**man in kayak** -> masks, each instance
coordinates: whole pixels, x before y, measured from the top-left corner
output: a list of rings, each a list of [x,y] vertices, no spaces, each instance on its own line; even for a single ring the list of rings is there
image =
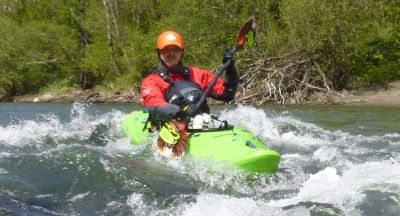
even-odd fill
[[[207,70],[196,67],[185,67],[182,63],[181,59],[184,52],[184,44],[182,38],[177,32],[171,31],[165,31],[158,36],[156,45],[157,47],[157,52],[160,62],[158,66],[153,70],[151,74],[144,78],[141,85],[141,92],[145,109],[149,112],[151,119],[157,121],[167,121],[174,118],[186,119],[195,115],[201,112],[209,113],[209,107],[205,101],[200,108],[195,105],[200,99],[204,90],[207,88],[214,77],[213,73]],[[222,62],[225,63],[230,59],[231,63],[225,71],[224,80],[219,78],[207,96],[220,101],[228,102],[234,99],[238,83],[238,78],[234,64],[233,53],[231,50],[227,50],[224,54]]]

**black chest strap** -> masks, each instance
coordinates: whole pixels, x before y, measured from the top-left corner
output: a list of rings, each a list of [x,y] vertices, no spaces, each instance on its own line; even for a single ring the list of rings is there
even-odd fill
[[[192,81],[190,79],[189,68],[185,67],[184,66],[183,74],[184,80],[187,81]]]
[[[174,83],[170,78],[168,75],[168,70],[161,66],[162,67],[161,69],[160,66],[153,69],[153,73],[154,73],[160,76],[162,79],[170,84],[172,84]],[[181,71],[177,73],[183,74],[182,75],[185,81],[191,81],[190,78],[189,68],[185,67],[182,67]]]

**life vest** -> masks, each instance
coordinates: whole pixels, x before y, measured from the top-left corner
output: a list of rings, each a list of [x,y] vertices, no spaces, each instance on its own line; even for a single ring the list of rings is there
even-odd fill
[[[183,107],[190,104],[196,104],[200,99],[203,93],[200,86],[196,83],[190,81],[182,80],[178,80],[173,83],[173,84],[169,86],[165,94],[165,99],[166,99],[168,103],[175,104],[181,107]]]
[[[154,69],[153,73],[159,75],[162,79],[170,84],[165,93],[164,97],[167,102],[173,104],[177,105],[183,108],[184,107],[190,104],[195,104],[199,101],[203,94],[203,92],[200,85],[190,80],[189,68],[185,67],[181,65],[178,73],[181,73],[184,79],[182,80],[172,81],[168,75],[168,72],[165,67],[158,67]],[[210,110],[207,104],[206,99],[201,106],[199,111],[209,113]]]

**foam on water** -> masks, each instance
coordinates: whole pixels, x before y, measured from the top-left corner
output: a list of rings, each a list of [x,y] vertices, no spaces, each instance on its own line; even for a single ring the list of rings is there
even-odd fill
[[[400,134],[396,133],[392,133],[379,135],[366,136],[356,134],[354,135],[347,132],[326,130],[313,124],[298,120],[293,116],[286,112],[278,113],[265,113],[263,110],[239,105],[236,109],[222,112],[222,117],[235,125],[240,125],[245,127],[263,141],[267,146],[283,151],[287,154],[304,154],[309,153],[313,154],[315,158],[324,161],[342,157],[344,153],[354,155],[363,155],[375,153],[391,153],[400,143]]]
[[[0,127],[0,145],[7,147],[5,151],[0,153],[0,161],[5,161],[14,155],[13,149],[23,148],[31,144],[40,150],[23,154],[30,156],[35,155],[41,160],[46,160],[60,164],[60,169],[73,169],[72,174],[87,176],[91,173],[92,166],[100,165],[98,172],[112,176],[117,186],[131,192],[121,200],[110,201],[107,206],[116,212],[123,206],[127,206],[133,215],[310,215],[310,207],[304,203],[328,204],[341,209],[345,215],[362,215],[358,207],[367,201],[366,191],[373,190],[400,195],[400,154],[398,150],[400,143],[400,133],[394,133],[371,135],[352,134],[345,131],[330,131],[311,123],[299,120],[289,112],[274,113],[247,106],[239,106],[232,110],[223,110],[220,116],[235,126],[243,126],[259,138],[269,147],[281,151],[282,157],[278,172],[274,174],[246,173],[234,167],[230,167],[205,159],[186,157],[179,160],[168,160],[158,155],[152,146],[155,140],[133,145],[129,144],[129,139],[122,136],[120,121],[124,113],[115,111],[95,115],[88,112],[90,105],[84,104],[74,104],[67,121],[54,114],[42,115],[36,120],[20,120],[16,123]],[[192,183],[199,192],[195,193],[169,195],[165,197],[153,195],[161,192],[164,187],[187,185]],[[78,205],[82,201],[88,200],[99,192],[82,190],[66,194],[68,202]],[[0,167],[0,174],[7,175],[10,171],[6,168]],[[163,177],[178,177],[171,184]],[[92,152],[96,153],[91,159],[87,158]],[[132,187],[139,191],[132,192]]]
[[[203,192],[198,195],[195,202],[183,204],[183,210],[182,215],[263,215],[267,213],[269,215],[310,215],[310,210],[306,208],[303,204],[308,202],[312,203],[329,204],[337,207],[342,210],[345,215],[362,215],[357,207],[362,202],[365,196],[364,192],[367,190],[378,190],[384,192],[397,193],[400,197],[400,169],[397,163],[390,161],[384,161],[382,162],[371,162],[363,164],[350,166],[343,174],[338,174],[336,168],[330,167],[309,176],[307,180],[303,182],[298,193],[291,198],[276,200],[265,200],[254,197],[240,197],[225,195],[212,194]],[[283,181],[279,185],[284,186]],[[273,187],[273,184],[267,186]],[[327,211],[335,212],[328,209]]]
[[[267,202],[270,206],[283,207],[306,202],[326,203],[336,205],[350,214],[359,214],[357,207],[363,200],[365,190],[373,188],[376,184],[381,189],[393,184],[400,186],[400,171],[398,165],[400,154],[394,150],[399,147],[399,133],[368,136],[360,135],[353,135],[346,132],[325,130],[313,124],[297,120],[295,117],[282,113],[277,116],[268,115],[261,110],[240,105],[236,110],[222,111],[222,116],[230,122],[236,125],[242,125],[260,138],[270,147],[269,143],[273,143],[272,147],[290,151],[283,152],[280,167],[290,170],[297,177],[291,181],[281,176],[278,182],[270,181],[267,186],[276,189],[284,189],[285,185],[292,189],[298,188],[299,192],[291,198]],[[304,173],[304,166],[311,166],[310,161],[314,161],[319,166],[320,171],[310,175]],[[389,160],[379,160],[375,155],[384,153],[391,156]],[[224,179],[211,180],[203,177],[204,181],[218,182]],[[240,183],[246,182],[240,180],[239,175],[233,174]],[[366,160],[355,159],[365,154]],[[378,162],[363,162],[372,160]],[[400,194],[400,189],[394,191]]]
[[[71,110],[70,121],[61,123],[61,121],[59,117],[53,114],[43,115],[37,121],[29,120],[19,120],[18,123],[5,126],[0,126],[0,143],[6,146],[8,145],[13,146],[23,146],[35,143],[35,146],[39,146],[49,139],[53,140],[57,144],[63,144],[66,139],[75,139],[76,142],[83,141],[90,138],[96,131],[95,131],[97,127],[104,125],[107,129],[106,131],[101,131],[109,137],[121,137],[120,120],[123,115],[123,113],[119,111],[108,112],[98,116],[90,116],[87,111],[90,107],[89,105],[85,104],[75,103]],[[120,146],[116,140],[117,146]]]
[[[143,216],[148,215],[149,211],[151,211],[151,209],[149,209],[148,205],[146,205],[143,194],[135,193],[129,196],[126,202],[126,203],[131,209],[132,216],[133,215]]]
[[[259,137],[264,136],[268,133],[268,137],[275,137],[279,136],[279,132],[273,123],[270,118],[268,118],[266,114],[263,110],[254,108],[252,107],[239,105],[236,109],[232,110],[228,110],[222,111],[221,116],[222,119],[226,119],[231,124],[244,127],[252,132],[255,136]]]
[[[91,193],[89,192],[84,192],[86,193],[81,193],[74,196],[70,199],[68,201],[72,202],[76,202],[82,199],[83,199]]]
[[[37,122],[29,120],[21,121],[19,124],[6,126],[4,127],[0,126],[0,142],[4,144],[13,145],[24,145],[29,143],[29,141],[39,141],[43,137],[47,135],[53,135],[57,134],[58,124],[52,125],[57,121],[45,122]]]
[[[287,114],[286,112],[278,114],[267,114],[262,109],[258,109],[251,107],[239,105],[236,109],[222,112],[222,117],[235,125],[239,125],[244,127],[250,131],[270,147],[278,147],[285,144],[289,149],[292,145],[296,151],[300,148],[307,149],[311,147],[320,146],[324,145],[333,135],[332,133],[314,125],[310,123],[303,122]]]
[[[328,203],[339,206],[343,210],[347,211],[348,215],[354,215],[359,213],[356,207],[364,199],[364,191],[374,189],[385,190],[386,187],[391,187],[390,191],[400,194],[400,167],[391,161],[385,161],[381,162],[370,162],[363,164],[355,165],[351,166],[340,175],[335,168],[329,167],[315,174],[311,174],[307,180],[303,184],[298,194],[292,198],[279,200],[270,202],[271,205],[281,207],[298,204],[304,202]],[[396,191],[393,191],[392,185],[397,185]]]
[[[272,215],[284,215],[281,208],[273,207],[262,201],[252,199],[246,197],[242,198],[225,195],[220,195],[204,193],[201,193],[197,198],[196,202],[188,204],[184,209],[182,215],[193,216],[221,215],[243,216]]]
[[[341,156],[341,154],[337,148],[335,147],[321,147],[313,153],[313,157],[317,159],[322,162],[327,162],[332,161],[332,160]]]

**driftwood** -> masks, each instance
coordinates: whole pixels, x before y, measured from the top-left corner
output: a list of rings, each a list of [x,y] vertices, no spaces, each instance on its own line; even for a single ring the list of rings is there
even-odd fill
[[[335,91],[330,80],[321,68],[317,60],[311,55],[305,52],[295,52],[279,57],[271,57],[255,60],[247,59],[241,60],[239,70],[242,71],[241,81],[238,90],[238,94],[236,98],[236,103],[247,103],[260,105],[268,103],[289,104],[305,104],[310,103],[317,104],[340,103],[346,96]]]

